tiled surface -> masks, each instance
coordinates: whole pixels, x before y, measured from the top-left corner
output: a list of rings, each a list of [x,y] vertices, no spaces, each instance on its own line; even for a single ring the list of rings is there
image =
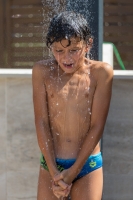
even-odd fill
[[[133,80],[114,80],[113,87],[113,91],[111,104],[109,113],[103,137],[103,148],[104,170],[104,196],[103,200],[126,200],[124,199],[133,200]]]

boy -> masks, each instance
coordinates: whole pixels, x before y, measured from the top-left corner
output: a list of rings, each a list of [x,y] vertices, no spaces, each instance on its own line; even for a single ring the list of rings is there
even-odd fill
[[[105,63],[98,61],[93,61],[86,57],[91,48],[93,41],[91,37],[90,31],[86,21],[80,14],[66,11],[54,17],[50,24],[46,39],[46,43],[53,53],[54,58],[36,63],[33,69],[32,79],[33,81],[33,97],[35,117],[35,123],[39,146],[42,153],[38,189],[37,200],[47,200],[68,199],[69,194],[71,196],[71,200],[100,200],[102,196],[103,179],[102,164],[102,157],[101,155],[99,141],[103,133],[104,127],[108,112],[111,96],[113,73],[112,67]]]

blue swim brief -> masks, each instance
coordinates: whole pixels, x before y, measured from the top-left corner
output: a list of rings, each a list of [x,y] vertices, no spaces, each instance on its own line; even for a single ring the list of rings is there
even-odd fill
[[[81,171],[80,172],[74,180],[73,182],[74,182],[80,178],[97,169],[102,167],[102,156],[100,151],[98,154],[92,155],[88,158]],[[76,160],[77,159],[64,159],[56,158],[56,161],[57,167],[60,172],[71,167],[73,165]],[[47,164],[43,155],[41,155],[40,163],[42,167],[48,171],[48,169]]]

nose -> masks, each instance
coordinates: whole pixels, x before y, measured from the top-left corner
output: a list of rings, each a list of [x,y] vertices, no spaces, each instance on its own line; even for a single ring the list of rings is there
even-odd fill
[[[64,52],[63,58],[64,62],[64,63],[68,63],[69,61],[69,64],[72,60],[72,57],[69,51],[68,51]]]

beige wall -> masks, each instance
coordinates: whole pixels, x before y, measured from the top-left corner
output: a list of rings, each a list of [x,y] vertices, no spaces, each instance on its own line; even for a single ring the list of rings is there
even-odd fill
[[[40,153],[37,142],[34,123],[34,118],[32,98],[32,92],[31,75],[16,76],[16,75],[5,75],[0,77],[0,200],[18,200],[22,199],[27,200],[36,200],[37,183],[39,168],[39,159]],[[133,194],[133,142],[133,75],[131,79],[125,78],[114,78],[113,91],[111,105],[103,137],[103,142],[104,174],[104,190],[103,199],[106,200],[126,200],[124,199],[132,200]]]

